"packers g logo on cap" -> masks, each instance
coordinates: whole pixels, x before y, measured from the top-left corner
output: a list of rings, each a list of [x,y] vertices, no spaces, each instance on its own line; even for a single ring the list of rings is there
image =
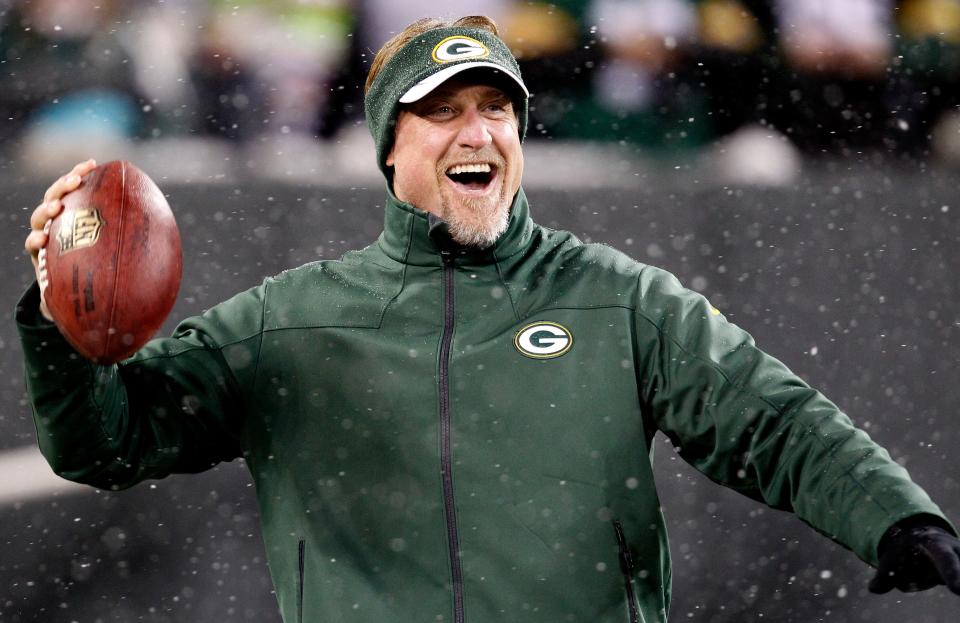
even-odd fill
[[[459,60],[475,58],[486,58],[490,54],[489,49],[481,42],[468,36],[451,36],[440,41],[434,48],[432,54],[432,58],[436,63],[441,64]]]
[[[514,344],[521,354],[531,358],[540,359],[546,359],[559,357],[569,351],[573,344],[573,337],[569,330],[557,323],[545,321],[540,321],[525,326],[515,335]]]

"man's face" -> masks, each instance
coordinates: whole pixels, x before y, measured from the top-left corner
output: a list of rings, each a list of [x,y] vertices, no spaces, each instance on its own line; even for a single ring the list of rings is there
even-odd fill
[[[482,247],[491,245],[506,229],[513,197],[519,188],[523,169],[523,160],[518,131],[518,122],[510,97],[496,86],[454,77],[441,85],[424,98],[401,109],[397,121],[394,143],[385,163],[394,167],[393,190],[399,199],[440,217],[447,223],[453,239],[462,244]]]

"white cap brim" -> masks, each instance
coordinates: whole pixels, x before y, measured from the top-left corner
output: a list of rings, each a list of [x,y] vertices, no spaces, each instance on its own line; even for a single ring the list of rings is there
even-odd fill
[[[483,61],[476,61],[456,64],[445,68],[429,76],[416,84],[404,93],[398,101],[402,103],[411,103],[420,100],[441,84],[455,75],[465,70],[484,67],[494,69],[512,79],[522,90],[525,96],[529,97],[529,92],[519,77],[499,64]]]

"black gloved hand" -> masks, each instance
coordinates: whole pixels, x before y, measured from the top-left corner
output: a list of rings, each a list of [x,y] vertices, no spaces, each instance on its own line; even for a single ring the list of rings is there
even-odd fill
[[[904,592],[913,592],[925,590],[944,583],[955,594],[960,594],[960,540],[943,527],[943,522],[938,517],[921,515],[908,518],[891,527],[881,540],[878,548],[879,562],[878,570],[868,587],[871,592],[881,594],[896,588]]]

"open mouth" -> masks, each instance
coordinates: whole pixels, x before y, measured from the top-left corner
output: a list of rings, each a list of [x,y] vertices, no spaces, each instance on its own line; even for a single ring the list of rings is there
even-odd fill
[[[487,190],[496,176],[497,171],[496,167],[488,163],[478,163],[474,164],[457,164],[447,169],[446,175],[459,189],[476,192],[482,192]]]

